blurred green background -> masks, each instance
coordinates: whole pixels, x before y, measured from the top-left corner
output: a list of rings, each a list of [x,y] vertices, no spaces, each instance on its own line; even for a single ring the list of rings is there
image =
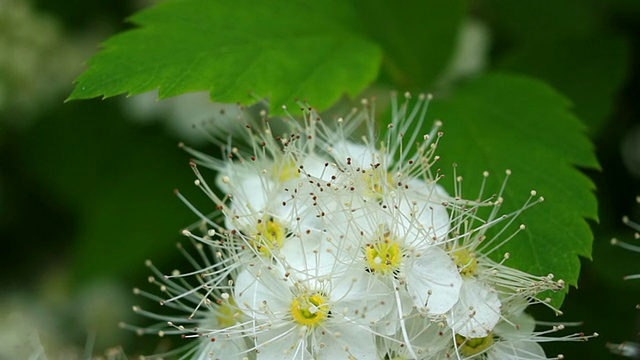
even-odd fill
[[[175,249],[180,230],[197,219],[172,193],[176,187],[206,213],[212,207],[194,187],[187,154],[176,147],[181,140],[207,152],[213,149],[193,125],[220,115],[220,105],[206,103],[206,93],[155,102],[153,95],[63,103],[84,63],[107,37],[129,27],[122,19],[153,2],[148,0],[83,1],[73,0],[45,1],[0,0],[0,235],[4,248],[1,269],[4,275],[0,292],[0,316],[7,324],[0,332],[0,359],[38,348],[51,359],[83,358],[87,342],[96,356],[121,344],[129,357],[155,349],[159,339],[152,337],[140,338],[118,328],[118,322],[145,323],[129,310],[139,300],[132,297],[130,288],[144,285],[148,273],[143,261],[150,258],[162,270],[178,269],[183,260]],[[574,331],[598,332],[601,336],[586,343],[559,343],[547,345],[548,355],[563,353],[567,359],[620,359],[606,349],[606,342],[637,341],[640,324],[635,304],[640,303],[640,282],[621,280],[625,274],[640,273],[640,255],[609,245],[612,237],[633,242],[633,231],[620,222],[623,215],[640,220],[640,207],[634,201],[640,190],[640,38],[640,0],[573,0],[555,1],[469,0],[464,31],[466,48],[458,58],[470,74],[489,69],[506,70],[543,79],[572,100],[594,143],[603,171],[588,173],[596,184],[600,208],[600,222],[591,224],[595,235],[593,261],[584,259],[579,289],[571,289],[563,308],[565,315],[558,320],[543,309],[535,317],[549,321],[582,322]],[[370,8],[370,17],[384,29],[384,15]],[[421,38],[419,32],[405,44],[399,44],[399,52]],[[419,17],[420,13],[407,11],[406,16]],[[441,74],[440,81],[446,81],[448,74]],[[403,27],[400,22],[388,26]]]

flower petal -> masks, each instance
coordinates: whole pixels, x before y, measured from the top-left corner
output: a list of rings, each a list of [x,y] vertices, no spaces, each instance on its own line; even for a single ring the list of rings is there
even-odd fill
[[[535,326],[535,321],[533,317],[521,311],[521,313],[517,315],[512,315],[508,317],[509,321],[502,321],[497,324],[493,330],[496,335],[506,339],[520,339],[523,337],[529,337],[534,332]],[[516,328],[513,324],[514,324],[518,327]]]
[[[366,329],[364,329],[360,326],[352,324],[340,324],[342,325],[315,332],[315,343],[319,345],[312,353],[316,354],[318,360],[352,359],[367,360],[377,359],[377,351],[373,333]]]
[[[336,273],[338,267],[344,267],[336,258],[335,246],[328,242],[322,240],[322,234],[316,231],[293,237],[288,240],[283,247],[280,254],[283,256],[286,263],[286,267],[296,271],[296,275],[301,277],[305,280],[314,282],[328,276]]]
[[[359,144],[346,140],[341,139],[333,144],[331,151],[331,155],[337,163],[342,165],[348,163],[347,159],[351,159],[350,163],[356,168],[362,168],[366,169],[370,168],[373,162],[380,162],[376,159],[378,156],[376,150],[370,146]]]
[[[332,279],[331,300],[334,304],[335,309],[334,314],[335,318],[343,317],[350,321],[361,323],[365,325],[371,325],[377,322],[389,313],[393,307],[394,303],[393,290],[375,277],[361,269],[352,267],[342,275]]]
[[[468,338],[478,338],[487,336],[493,329],[501,318],[500,308],[501,304],[496,291],[477,279],[472,278],[464,280],[460,293],[460,299],[457,304],[453,307],[451,316],[446,319],[450,327],[458,334]]]
[[[243,339],[232,339],[228,340],[223,338],[213,341],[209,338],[202,338],[202,344],[192,359],[197,360],[241,360],[246,357],[246,352],[247,348]]]
[[[270,329],[259,333],[257,339],[257,360],[309,360],[313,359],[307,348],[307,334],[303,327],[285,327]]]
[[[501,341],[495,344],[489,351],[488,360],[538,360],[547,359],[547,358],[542,348],[537,342],[522,340],[520,341]]]
[[[400,227],[399,230],[407,233],[406,245],[417,246],[423,242],[431,243],[445,238],[449,231],[450,227],[450,219],[449,214],[446,209],[442,204],[449,196],[441,185],[435,184],[428,184],[421,180],[417,179],[412,179],[408,181],[408,190],[403,190],[399,198],[389,199],[390,208],[398,207],[401,216],[396,216],[400,221],[395,225]]]
[[[462,279],[453,260],[441,249],[435,246],[429,246],[426,250],[420,253],[418,258],[404,260],[407,264],[406,273],[407,289],[415,305],[420,309],[426,307],[426,312],[430,314],[443,314],[450,310],[458,300],[462,283]]]
[[[244,269],[238,276],[235,281],[235,298],[239,309],[246,313],[250,317],[258,319],[265,319],[281,317],[288,312],[289,306],[292,300],[292,295],[287,287],[288,283],[278,279],[274,271],[258,265],[255,266]]]

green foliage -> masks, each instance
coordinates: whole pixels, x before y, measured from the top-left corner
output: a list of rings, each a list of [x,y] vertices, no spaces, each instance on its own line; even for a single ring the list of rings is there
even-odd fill
[[[504,195],[503,211],[514,211],[521,207],[533,189],[546,198],[544,202],[526,211],[513,226],[525,224],[528,229],[494,254],[499,260],[506,251],[513,255],[506,264],[539,275],[550,273],[572,285],[576,285],[580,267],[579,256],[590,257],[593,237],[585,218],[597,220],[597,207],[592,181],[573,166],[596,169],[600,167],[593,154],[592,147],[584,133],[584,126],[568,110],[569,102],[549,87],[538,81],[513,75],[493,74],[477,78],[464,84],[447,99],[433,101],[428,115],[443,120],[445,136],[438,147],[445,171],[452,162],[458,163],[457,172],[463,176],[463,195],[474,198],[485,170],[491,173],[488,189],[498,190],[507,168],[513,172]],[[555,305],[562,303],[564,294],[554,294]]]
[[[140,2],[132,0],[81,2],[77,0],[9,0],[0,13],[15,19],[14,8],[38,14],[36,23],[5,27],[0,36],[25,40],[21,28],[39,29],[44,22],[58,22],[73,52],[91,51],[107,29],[128,31],[107,41],[81,78],[71,98],[107,97],[159,88],[161,98],[189,91],[207,90],[215,100],[246,103],[269,96],[276,113],[281,103],[291,104],[296,96],[322,111],[344,94],[354,96],[371,83],[366,95],[377,94],[381,105],[389,90],[435,93],[429,116],[444,120],[445,136],[441,143],[443,185],[453,185],[451,163],[458,162],[466,197],[475,197],[482,170],[491,170],[490,194],[500,185],[506,168],[512,169],[504,205],[516,210],[534,187],[547,201],[528,210],[519,221],[528,225],[507,247],[513,257],[506,263],[541,274],[551,272],[575,284],[579,254],[589,258],[591,235],[582,219],[596,217],[591,183],[574,168],[596,166],[579,124],[567,112],[568,106],[583,121],[596,144],[603,172],[589,171],[598,190],[600,223],[594,224],[593,261],[582,261],[580,289],[572,289],[562,308],[570,319],[585,321],[578,331],[598,331],[609,341],[632,340],[637,332],[632,322],[610,321],[631,315],[640,293],[637,283],[622,281],[622,276],[637,272],[637,254],[609,245],[611,236],[633,241],[633,233],[619,221],[624,214],[638,220],[638,206],[632,200],[640,191],[639,184],[620,154],[620,142],[638,126],[640,78],[631,71],[639,51],[640,1],[636,0],[504,0],[450,1],[332,0],[283,2],[182,0],[143,1],[160,4],[132,17],[130,24],[121,22]],[[174,146],[182,138],[174,131],[128,123],[129,110],[117,108],[121,101],[62,102],[71,79],[60,70],[55,78],[43,76],[38,64],[50,64],[54,54],[60,69],[78,65],[61,46],[53,46],[49,32],[40,33],[35,41],[21,41],[19,60],[0,65],[0,94],[0,238],[6,239],[7,300],[14,290],[31,295],[40,282],[55,293],[55,307],[60,308],[67,278],[74,275],[77,293],[91,287],[99,275],[129,287],[138,286],[148,274],[141,262],[149,257],[164,271],[182,267],[174,245],[180,229],[196,219],[170,192],[177,187],[204,212],[212,205],[192,184],[193,177],[185,163],[188,156]],[[451,69],[451,55],[460,23],[467,23],[466,16],[487,30],[489,47],[465,47],[465,55],[478,50],[483,56],[468,56],[469,64],[486,64],[488,69],[533,77],[554,87],[567,101],[536,81],[496,75],[461,83],[441,81],[444,69]],[[585,344],[547,343],[544,351],[576,359],[613,359],[601,340]],[[21,96],[20,82],[6,82],[17,74],[40,80],[31,97]],[[558,321],[546,308],[530,308],[537,320]],[[7,106],[22,98],[26,111],[17,113]],[[141,353],[145,339],[135,339],[134,353]],[[0,57],[8,55],[6,42],[0,41]],[[50,53],[35,51],[46,43]],[[76,301],[63,307],[78,309]],[[52,320],[39,310],[37,317]]]
[[[89,69],[77,79],[77,86],[69,99],[108,97],[124,93],[132,95],[158,89],[160,99],[191,91],[208,90],[215,101],[250,103],[267,96],[276,115],[281,104],[294,105],[296,98],[305,98],[319,110],[329,108],[344,94],[355,96],[375,80],[381,68],[380,82],[389,82],[399,89],[420,90],[431,88],[449,63],[466,9],[463,1],[395,2],[380,0],[370,3],[329,0],[314,2],[264,2],[252,0],[240,6],[233,1],[169,0],[133,16],[131,20],[138,28],[115,36],[105,43],[105,48],[89,61]],[[521,216],[528,230],[502,249],[513,254],[510,265],[538,274],[552,273],[575,286],[580,266],[579,256],[590,257],[592,235],[585,218],[596,219],[596,204],[592,182],[574,167],[598,168],[591,146],[579,121],[569,113],[570,101],[540,82],[516,76],[487,75],[451,89],[452,93],[447,99],[434,101],[429,115],[444,119],[447,136],[440,151],[445,161],[458,163],[468,197],[479,183],[484,170],[491,171],[495,189],[505,168],[512,169],[513,175],[505,194],[505,210],[517,210],[533,187],[548,200]],[[593,127],[603,124],[612,107],[611,98],[621,84],[626,64],[626,44],[621,40],[602,37],[602,47],[593,47],[593,7],[579,5],[568,21],[552,12],[540,12],[537,4],[530,4],[526,11],[511,12],[512,4],[501,0],[487,0],[493,7],[488,16],[498,28],[509,28],[513,43],[498,66],[547,79],[569,95]],[[114,212],[107,206],[98,208],[97,219]],[[549,25],[536,33],[527,30],[542,23]],[[570,40],[555,38],[558,32],[572,34]],[[559,306],[564,294],[556,294],[554,303]],[[560,54],[571,61],[557,61]],[[144,176],[136,173],[131,183]]]
[[[294,98],[309,99],[320,111],[332,105],[345,93],[353,97],[375,80],[382,63],[387,78],[406,89],[419,89],[432,83],[445,67],[454,48],[458,28],[464,13],[464,3],[459,0],[447,2],[429,1],[419,3],[379,1],[375,4],[355,1],[353,6],[344,1],[328,0],[313,2],[265,2],[254,0],[240,6],[232,1],[183,0],[164,2],[130,18],[139,28],[114,36],[104,44],[105,48],[88,62],[89,69],[77,79],[77,85],[69,99],[83,99],[101,96],[108,97],[124,93],[133,95],[159,88],[160,99],[187,92],[209,90],[213,101],[251,103],[262,97],[268,97],[277,114],[280,104],[295,105]]]
[[[381,52],[378,46],[355,31],[355,14],[348,4],[342,1],[295,2],[266,2],[257,0],[246,2],[241,6],[235,1],[184,0],[163,2],[130,18],[140,28],[117,35],[105,42],[105,49],[89,61],[90,69],[80,76],[70,99],[82,99],[100,96],[108,97],[124,93],[134,95],[158,88],[160,99],[187,92],[209,90],[213,101],[255,103],[256,96],[269,98],[275,108],[283,104],[293,105],[295,97],[313,99],[318,108],[325,108],[336,102],[344,93],[353,96],[359,93],[376,78],[381,60]]]
[[[445,1],[420,1],[404,0],[400,1],[382,0],[374,1],[354,1],[368,34],[380,44],[384,50],[383,65],[384,74],[396,87],[406,90],[423,89],[433,83],[442,72],[450,59],[456,43],[459,28],[465,12],[465,3],[459,0]]]

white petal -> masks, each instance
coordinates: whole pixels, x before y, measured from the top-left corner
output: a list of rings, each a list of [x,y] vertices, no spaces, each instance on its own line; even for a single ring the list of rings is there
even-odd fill
[[[365,360],[372,360],[377,359],[377,350],[373,334],[366,328],[351,324],[342,324],[338,326],[315,331],[314,334],[317,344],[322,345],[313,350],[318,360],[352,359]]]
[[[337,170],[335,166],[327,159],[319,156],[315,154],[310,154],[303,159],[302,160],[302,165],[304,169],[305,174],[314,178],[325,180],[330,180],[332,176],[336,174]]]
[[[330,296],[333,307],[332,311],[335,317],[338,318],[343,316],[351,321],[369,325],[378,321],[388,314],[394,306],[394,298],[392,289],[370,274],[359,268],[351,267],[340,276],[332,279],[332,287]]]
[[[495,334],[503,338],[510,339],[522,339],[522,337],[526,337],[533,333],[535,328],[535,321],[533,317],[525,313],[521,313],[514,316],[512,315],[508,317],[509,321],[502,321],[497,324],[493,330]],[[518,326],[516,328],[512,323]]]
[[[258,319],[265,319],[287,313],[293,297],[288,288],[288,283],[278,278],[273,272],[277,270],[269,270],[259,265],[245,269],[238,275],[235,281],[235,292],[234,297],[239,308],[249,316]]]
[[[289,239],[282,248],[281,254],[284,258],[286,263],[286,267],[298,272],[297,276],[301,276],[302,279],[298,278],[297,280],[309,280],[313,281],[333,274],[337,271],[336,267],[344,267],[336,258],[337,249],[331,244],[322,240],[322,234],[317,232],[311,232],[310,234],[306,234]],[[312,283],[310,287],[315,287]]]
[[[395,334],[401,325],[401,318],[407,318],[409,322],[418,317],[410,315],[414,307],[413,301],[407,292],[401,290],[396,292],[399,299],[399,301],[394,297],[386,301],[388,301],[393,304],[388,314],[375,323],[375,330],[380,333],[387,335],[391,335]],[[394,286],[394,284],[390,284],[390,286]],[[421,316],[420,318],[424,320]]]
[[[399,223],[394,226],[404,230],[396,233],[406,233],[406,245],[417,247],[426,244],[442,241],[448,233],[450,228],[450,219],[449,214],[444,206],[424,201],[415,201],[412,205],[404,201],[398,206],[403,216],[398,216]]]
[[[253,173],[234,165],[229,167],[230,176],[227,176],[229,180],[226,184],[221,180],[224,177],[218,177],[218,185],[226,194],[231,196],[230,213],[225,218],[225,226],[230,229],[235,229],[249,227],[255,227],[256,219],[264,217],[263,213],[269,204],[269,195],[274,192],[272,183],[265,177],[260,176],[254,172]]]
[[[351,163],[353,167],[366,169],[371,167],[370,165],[374,162],[380,162],[376,158],[375,151],[372,147],[343,140],[333,143],[331,155],[338,164],[347,164],[347,158],[351,158]]]
[[[395,225],[398,229],[397,234],[406,233],[406,245],[416,247],[424,243],[430,243],[444,239],[448,233],[450,228],[450,219],[449,214],[446,209],[442,204],[444,200],[442,193],[445,190],[440,186],[436,184],[429,185],[420,180],[415,179],[410,182],[410,191],[403,192],[401,199],[389,199],[391,209],[398,205],[399,212],[394,218],[400,220]]]
[[[453,260],[441,249],[435,246],[429,246],[426,250],[421,253],[419,257],[405,260],[407,264],[406,273],[407,289],[415,304],[419,309],[427,307],[426,311],[430,314],[443,314],[450,310],[458,300],[462,283],[461,277]]]
[[[192,359],[197,360],[223,360],[227,359],[232,360],[240,360],[246,357],[246,353],[243,352],[247,350],[244,340],[242,338],[227,340],[221,338],[213,341],[209,338],[202,338],[202,344]]]
[[[299,217],[304,218],[303,214],[310,211],[306,199],[295,201],[296,205],[290,204],[292,194],[284,190],[288,186],[281,182],[274,181],[267,175],[260,173],[255,169],[251,169],[238,164],[227,165],[227,181],[222,181],[226,177],[221,175],[217,179],[217,184],[226,194],[232,196],[229,205],[230,211],[225,217],[225,226],[229,229],[237,229],[250,232],[255,231],[257,220],[271,217],[275,218],[284,225],[288,226],[294,218]]]
[[[272,329],[260,332],[257,339],[258,346],[257,347],[258,352],[256,358],[258,360],[311,360],[312,358],[307,349],[307,335],[304,329],[296,326],[286,327],[278,329]]]
[[[265,196],[274,185],[266,176],[262,176],[258,171],[246,167],[240,164],[228,164],[225,170],[221,171],[216,180],[216,185],[224,192],[231,195],[241,201],[243,205],[248,204],[260,208],[264,207]]]
[[[547,358],[541,346],[537,343],[533,341],[521,340],[523,341],[501,341],[493,345],[486,360],[536,360],[547,359]]]
[[[482,282],[473,278],[464,280],[460,293],[460,300],[453,308],[451,316],[447,318],[448,324],[456,333],[469,338],[477,338],[487,336],[493,329],[500,319],[500,310],[501,304],[496,291],[492,289]]]
[[[439,323],[427,317],[415,316],[408,318],[405,324],[410,335],[410,344],[415,352],[420,352],[420,359],[443,359],[437,355],[446,353],[450,350],[451,342],[451,334],[448,329],[443,329]],[[403,351],[406,358],[410,358],[408,351]],[[404,349],[409,350],[408,345]]]

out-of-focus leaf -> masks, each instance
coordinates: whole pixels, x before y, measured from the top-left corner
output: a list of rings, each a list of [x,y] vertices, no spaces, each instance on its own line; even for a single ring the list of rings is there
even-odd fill
[[[493,73],[474,79],[464,84],[448,98],[434,101],[428,115],[443,120],[445,135],[440,144],[438,153],[442,156],[444,170],[453,162],[457,163],[458,174],[463,176],[464,196],[475,198],[485,169],[491,173],[489,187],[496,193],[507,169],[513,171],[504,195],[503,211],[513,211],[520,208],[533,189],[546,198],[544,202],[526,211],[513,226],[513,230],[523,222],[528,228],[494,254],[498,259],[506,252],[512,253],[508,265],[539,275],[555,274],[557,279],[564,279],[567,284],[576,285],[580,267],[579,256],[590,257],[593,237],[585,218],[597,220],[597,207],[592,181],[574,167],[599,168],[592,146],[584,133],[584,126],[568,110],[569,104],[567,100],[545,84],[528,78]],[[561,304],[565,292],[553,294],[555,306]],[[452,181],[441,181],[445,186]]]
[[[441,74],[451,57],[456,44],[458,34],[466,9],[465,2],[457,0],[451,1],[443,1],[431,0],[418,2],[407,0],[398,1],[382,0],[373,1],[353,1],[370,36],[381,44],[384,50],[383,67],[388,77],[393,81],[395,86],[407,90],[419,89],[423,90],[435,80],[437,76]]]
[[[491,25],[494,31],[497,60],[497,69],[512,71],[539,78],[548,82],[569,98],[574,105],[576,113],[589,127],[590,135],[596,135],[610,117],[614,104],[614,99],[622,87],[629,63],[627,40],[602,27],[620,4],[590,0],[583,1],[577,0],[558,1],[546,0],[530,2],[515,2],[507,0],[482,0],[483,16]]]

